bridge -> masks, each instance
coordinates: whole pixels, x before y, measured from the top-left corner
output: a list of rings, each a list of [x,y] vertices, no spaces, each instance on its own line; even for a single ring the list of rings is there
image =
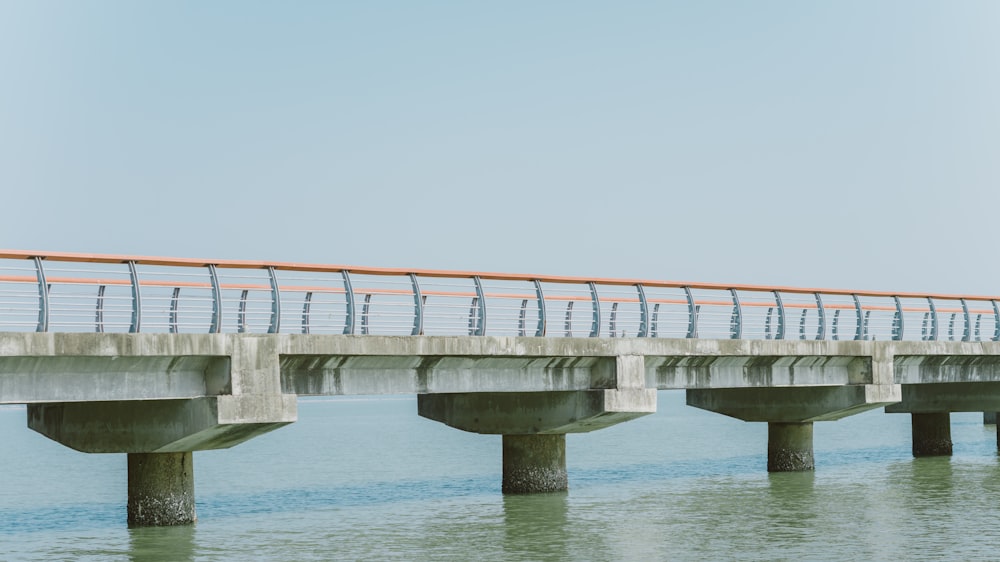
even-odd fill
[[[80,452],[128,454],[128,521],[130,525],[179,525],[195,521],[193,451],[226,448],[297,421],[296,396],[416,393],[419,415],[469,432],[503,435],[503,493],[529,493],[567,490],[565,434],[596,430],[656,412],[656,390],[685,388],[689,405],[748,421],[768,423],[768,471],[813,470],[813,422],[833,420],[875,408],[911,415],[913,455],[951,455],[949,412],[1000,411],[1000,297],[845,290],[642,280],[0,250],[0,404],[26,404],[28,427]]]

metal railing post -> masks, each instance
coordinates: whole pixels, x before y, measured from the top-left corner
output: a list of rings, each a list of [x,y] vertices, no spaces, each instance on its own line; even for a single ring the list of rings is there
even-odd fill
[[[640,304],[640,323],[638,333],[638,337],[647,337],[649,330],[649,324],[650,320],[649,315],[648,302],[642,284],[636,284],[635,287],[636,287]]]
[[[138,333],[141,328],[141,292],[135,262],[131,260],[127,262],[129,269],[131,283],[132,301],[132,309],[131,324],[129,330],[130,333]]]
[[[423,331],[423,322],[424,302],[420,292],[419,285],[415,274],[411,273],[409,275],[411,281],[414,300],[414,320],[411,335],[422,335]]]
[[[222,305],[222,293],[215,264],[209,264],[208,266],[212,291],[212,312],[211,323],[209,329],[209,333],[221,333],[222,329],[222,320],[223,316]]]
[[[345,291],[346,306],[345,317],[345,325],[343,330],[343,334],[350,335],[354,333],[355,323],[355,297],[349,273],[347,270],[342,270],[342,275]]]
[[[537,337],[543,337],[546,333],[546,316],[544,296],[540,281],[536,279],[534,282],[536,290],[536,296],[538,304],[538,323],[535,335]]]
[[[814,294],[816,301],[818,317],[818,324],[816,340],[825,340],[826,322],[826,317],[824,304],[820,293],[816,292]]]
[[[685,286],[684,289],[688,303],[689,315],[689,321],[687,338],[698,338],[698,308],[697,308],[690,288]]]
[[[41,257],[34,257],[34,261],[38,286],[39,301],[38,306],[39,310],[36,328],[36,332],[47,332],[49,321],[49,292]]]
[[[729,289],[733,300],[733,308],[731,317],[730,334],[730,339],[740,339],[742,335],[742,312],[741,305],[737,291],[734,289]]]
[[[592,323],[589,337],[599,337],[600,333],[601,315],[601,311],[599,297],[595,283],[589,282],[588,284],[590,291],[592,302]]]

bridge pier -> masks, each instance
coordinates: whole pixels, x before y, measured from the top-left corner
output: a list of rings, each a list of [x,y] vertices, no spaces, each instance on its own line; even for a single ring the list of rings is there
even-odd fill
[[[768,423],[768,447],[767,472],[814,471],[813,434],[813,422],[834,420],[899,401],[899,386],[892,384],[858,384],[835,387],[831,386],[703,389],[687,389],[687,404],[742,420]]]
[[[902,385],[902,402],[885,407],[887,413],[911,413],[912,443],[913,456],[949,456],[953,452],[950,428],[950,412],[995,412],[1000,410],[1000,382],[951,382],[947,383],[908,384]],[[998,450],[1000,450],[1000,437],[998,437]]]
[[[813,422],[798,423],[776,422],[768,422],[768,453],[767,468],[768,472],[814,471],[815,466],[813,450]]]
[[[656,390],[645,388],[644,358],[639,355],[600,359],[590,368],[593,381],[600,381],[616,388],[562,391],[427,393],[418,394],[418,415],[468,432],[503,435],[503,471],[502,492],[510,494],[521,494],[564,491],[568,489],[565,448],[565,434],[590,432],[656,412]]]
[[[565,434],[541,434],[537,435],[503,435],[503,464],[502,493],[507,494],[524,494],[567,491],[568,487],[568,479],[566,467]]]
[[[937,412],[933,413],[911,413],[912,442],[912,453],[914,457],[935,456],[951,456],[953,451],[950,428],[950,412]]]
[[[128,473],[128,493],[127,518],[129,527],[150,526],[165,526],[191,524],[196,521],[194,486],[193,452],[179,452],[175,453],[127,453]]]

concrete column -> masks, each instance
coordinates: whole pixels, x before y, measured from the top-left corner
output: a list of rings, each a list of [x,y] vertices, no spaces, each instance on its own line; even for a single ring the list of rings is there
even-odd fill
[[[503,469],[502,492],[506,494],[522,494],[565,491],[569,488],[566,467],[565,434],[530,434],[528,435],[503,435]]]
[[[950,412],[936,412],[934,413],[911,413],[912,439],[912,452],[914,457],[929,456],[952,456],[952,442],[950,432]]]
[[[785,472],[814,470],[813,437],[813,422],[794,423],[768,422],[768,472]]]
[[[997,412],[983,412],[983,425],[995,425],[997,421]]]
[[[196,521],[194,487],[193,452],[179,452],[177,453],[128,453],[128,523],[130,527],[178,525],[190,524]]]

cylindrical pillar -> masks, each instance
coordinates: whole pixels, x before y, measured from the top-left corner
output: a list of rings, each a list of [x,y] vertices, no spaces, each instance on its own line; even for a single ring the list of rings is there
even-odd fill
[[[995,425],[997,421],[997,412],[983,412],[983,421],[984,425]]]
[[[912,452],[915,457],[928,456],[947,456],[952,455],[952,442],[950,432],[950,412],[939,412],[937,413],[911,413],[912,439]]]
[[[814,470],[813,437],[813,422],[793,423],[768,422],[768,461],[767,468],[768,472],[785,472]]]
[[[193,452],[180,452],[178,453],[128,453],[128,526],[161,526],[191,524],[196,520],[194,492]]]
[[[502,492],[506,494],[524,494],[565,491],[569,488],[566,467],[565,444],[565,434],[539,434],[537,435],[503,435],[503,469]]]

